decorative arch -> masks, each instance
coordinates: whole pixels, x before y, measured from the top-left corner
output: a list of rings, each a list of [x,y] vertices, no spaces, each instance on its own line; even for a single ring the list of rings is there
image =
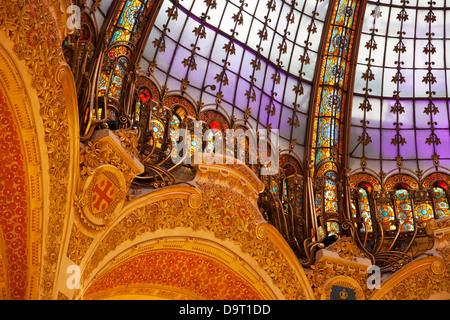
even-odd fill
[[[279,166],[282,168],[286,176],[289,176],[294,174],[303,175],[303,167],[301,161],[291,154],[280,154]]]
[[[245,165],[230,166],[216,164],[214,165],[200,165],[196,177],[190,186],[174,186],[159,190],[135,200],[122,209],[122,213],[95,244],[93,242],[91,251],[85,256],[81,265],[83,271],[82,288],[77,297],[86,299],[107,296],[101,296],[106,277],[126,271],[125,264],[132,263],[140,264],[145,259],[164,252],[178,257],[178,265],[183,262],[182,257],[195,256],[203,262],[213,264],[233,279],[239,282],[248,293],[248,298],[269,299],[314,299],[305,274],[297,258],[283,238],[276,230],[264,220],[256,205],[258,195],[263,189],[263,185]],[[211,298],[211,291],[205,293],[191,283],[183,286],[172,279],[171,285],[161,284],[160,280],[151,280],[143,278],[136,283],[134,279],[129,286],[130,290],[126,290],[118,283],[112,294],[119,294],[116,289],[127,295],[138,294],[165,297]],[[202,284],[211,290],[205,277],[229,288],[216,273],[208,275],[205,270],[194,267],[189,275],[185,274],[188,282],[194,272]],[[241,292],[233,291],[230,297],[226,291],[220,290],[214,298],[244,298]],[[148,268],[143,271],[143,277],[151,275]],[[155,289],[161,290],[158,294]]]
[[[26,232],[26,250],[20,249],[17,253],[27,256],[27,266],[21,269],[26,280],[25,289],[15,298],[28,299],[56,299],[55,287],[59,271],[60,255],[64,240],[65,225],[69,216],[72,206],[72,195],[77,182],[74,178],[78,176],[79,132],[78,113],[75,82],[69,67],[65,62],[61,44],[67,29],[66,4],[44,0],[9,2],[0,7],[0,20],[2,21],[0,53],[0,78],[14,109],[14,116],[20,129],[20,138],[24,147],[27,190],[28,194],[25,200],[29,205],[26,219],[15,219],[16,223],[26,223],[27,227],[22,228],[20,232]],[[37,52],[38,48],[45,48],[45,54]],[[12,277],[9,281],[19,281],[20,277]],[[14,244],[10,249],[16,250]],[[16,232],[21,229],[17,225]]]
[[[412,177],[411,175],[405,174],[396,174],[387,178],[383,186],[387,189],[395,189],[397,185],[403,183],[407,184],[409,188],[413,189],[417,189],[419,187],[419,183],[416,178]]]
[[[406,300],[429,299],[432,295],[445,291],[448,286],[449,281],[448,275],[449,271],[442,259],[438,257],[425,257],[412,262],[386,280],[386,282],[369,298],[372,300]],[[416,286],[410,286],[412,282]]]
[[[3,227],[8,227],[0,231],[7,240],[0,245],[2,263],[8,279],[7,283],[0,292],[0,296],[9,299],[48,299],[53,297],[53,289],[65,220],[61,212],[69,212],[69,196],[73,187],[71,178],[76,170],[76,161],[73,161],[78,153],[77,130],[78,126],[75,85],[68,66],[65,64],[53,17],[46,5],[38,7],[35,14],[41,18],[25,20],[19,29],[31,32],[35,30],[42,33],[42,38],[37,39],[39,46],[48,46],[49,58],[34,54],[35,47],[16,35],[17,30],[7,35],[1,33],[2,42],[0,46],[0,90],[3,124],[8,126],[8,130],[2,130],[2,148],[13,142],[15,152],[11,149],[2,155],[2,166],[8,174],[8,181],[1,182],[4,196],[1,212]],[[0,9],[0,17],[6,26],[12,23],[16,24],[16,15],[3,16],[5,12]],[[18,53],[12,41],[21,41],[22,49]],[[38,22],[45,15],[47,22],[44,27]],[[52,91],[55,95],[47,95],[48,91]],[[20,199],[8,199],[20,195]],[[45,289],[41,289],[42,283],[46,283]],[[47,40],[55,37],[54,43]]]
[[[361,182],[366,182],[370,184],[373,188],[378,190],[381,189],[381,184],[379,179],[371,174],[359,172],[359,173],[352,174],[349,178],[349,186],[352,187],[358,187]]]
[[[170,109],[172,109],[175,107],[180,107],[180,106],[185,109],[187,114],[189,117],[197,119],[198,117],[198,113],[197,108],[196,108],[194,103],[189,99],[185,97],[183,97],[177,94],[172,94],[168,93],[164,98],[162,102],[164,106]]]
[[[191,233],[183,238],[178,231],[176,236],[166,236],[136,245],[130,252],[123,252],[118,255],[115,262],[108,265],[99,273],[83,294],[83,299],[96,299],[115,298],[125,295],[139,295],[149,298],[192,299],[223,300],[227,299],[238,300],[264,300],[280,298],[282,296],[272,291],[269,285],[258,276],[256,270],[232,251],[216,242],[197,237]]]

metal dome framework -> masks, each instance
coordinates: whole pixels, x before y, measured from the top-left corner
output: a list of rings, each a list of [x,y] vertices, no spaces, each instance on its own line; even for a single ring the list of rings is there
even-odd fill
[[[259,201],[267,219],[273,223],[307,266],[313,262],[314,252],[327,237],[351,235],[362,250],[375,262],[388,269],[397,269],[431,246],[425,235],[425,222],[448,215],[448,190],[450,123],[447,51],[449,18],[446,1],[398,0],[387,1],[315,0],[310,1],[180,0],[151,1],[125,0],[86,3],[85,15],[102,27],[91,44],[104,37],[113,39],[124,8],[149,8],[138,14],[130,11],[129,20],[139,26],[135,40],[129,43],[126,68],[117,57],[111,57],[112,48],[102,44],[95,50],[86,45],[82,53],[90,63],[81,67],[95,76],[88,81],[90,88],[78,92],[91,92],[90,100],[80,97],[84,107],[80,112],[91,125],[83,138],[87,140],[95,128],[108,127],[136,130],[140,136],[140,152],[146,162],[147,176],[156,187],[174,183],[177,164],[166,162],[174,142],[171,138],[172,125],[193,129],[193,120],[203,120],[203,130],[235,128],[279,130],[282,161],[280,173],[272,177],[260,177],[267,189]],[[124,96],[116,100],[113,95],[97,95],[100,74],[109,75],[110,84],[119,83]],[[115,81],[119,65],[124,71],[120,81]],[[75,72],[83,90],[83,72]],[[257,175],[261,164],[252,168]]]

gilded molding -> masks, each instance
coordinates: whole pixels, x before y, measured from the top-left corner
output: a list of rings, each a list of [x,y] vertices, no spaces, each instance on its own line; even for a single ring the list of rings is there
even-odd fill
[[[228,242],[240,248],[243,253],[247,255],[272,279],[273,285],[280,290],[285,299],[313,299],[312,293],[305,288],[309,287],[306,276],[298,261],[294,262],[292,256],[288,256],[287,252],[292,252],[273,240],[278,232],[269,226],[263,218],[256,205],[256,197],[250,196],[257,193],[257,185],[250,180],[248,175],[243,175],[239,168],[234,168],[218,165],[199,165],[196,178],[191,183],[195,188],[180,185],[164,188],[136,199],[126,206],[114,225],[109,228],[99,242],[89,258],[83,272],[82,283],[87,283],[92,277],[93,273],[102,262],[123,243],[131,241],[144,234],[149,238],[158,230],[190,229],[194,231],[206,231],[217,243]]]
[[[50,8],[55,3],[44,0],[25,0],[23,1],[7,1],[0,8],[0,28],[14,44],[14,52],[26,68],[32,79],[32,87],[36,90],[40,106],[40,113],[43,123],[48,157],[50,185],[49,195],[52,195],[49,205],[49,213],[44,222],[47,227],[44,231],[44,252],[40,277],[40,298],[47,299],[54,298],[54,287],[63,237],[68,208],[72,177],[74,171],[71,151],[74,141],[74,129],[70,129],[77,121],[69,126],[69,119],[75,119],[72,113],[77,111],[76,105],[68,104],[66,94],[63,90],[61,83],[64,77],[71,76],[62,74],[59,65],[65,65],[61,44],[62,40],[58,31],[60,24],[56,20],[61,19],[60,12],[56,12]]]

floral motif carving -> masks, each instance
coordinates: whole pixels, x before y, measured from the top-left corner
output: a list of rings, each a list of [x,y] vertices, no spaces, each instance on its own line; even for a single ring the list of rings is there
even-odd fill
[[[135,131],[136,130],[126,129],[121,129],[119,130],[114,132],[114,133],[119,139],[124,150],[136,158],[138,158],[138,148],[137,150],[138,142],[138,137]]]
[[[433,295],[441,292],[450,291],[450,271],[448,267],[444,274],[437,274],[430,269],[424,270],[414,274],[405,279],[395,286],[381,298],[384,300],[425,300],[429,298]]]
[[[48,229],[44,237],[45,246],[41,274],[41,298],[52,299],[53,289],[62,240],[64,217],[62,213],[66,211],[69,171],[70,158],[67,107],[61,85],[57,81],[55,76],[60,65],[65,63],[64,61],[59,32],[55,32],[59,26],[52,13],[51,8],[52,3],[46,0],[25,0],[21,1],[5,2],[0,8],[0,30],[6,32],[7,36],[14,44],[14,50],[18,58],[22,60],[32,78],[32,85],[36,90],[40,105],[40,112],[44,125],[49,165],[50,194],[55,196],[51,198],[49,206]]]
[[[337,252],[339,255],[341,257],[348,260],[355,261],[357,257],[362,258],[367,258],[365,254],[360,250],[353,239],[349,237],[345,236],[338,240],[330,246],[327,249],[334,252]]]
[[[72,228],[71,234],[69,242],[69,246],[67,250],[67,257],[77,264],[80,265],[80,264],[91,244],[92,244],[93,238],[89,237],[82,233],[78,227],[74,224]]]
[[[94,173],[95,169],[102,165],[112,165],[119,169],[122,173],[125,179],[127,188],[129,187],[135,175],[131,167],[120,157],[112,150],[107,148],[103,148],[101,143],[97,141],[95,142],[88,141],[85,145],[81,147],[80,154],[80,175],[82,180],[86,180],[88,176],[92,175]]]
[[[308,278],[310,281],[314,294],[317,299],[329,295],[329,292],[326,292],[326,284],[333,279],[337,277],[348,277],[356,281],[364,294],[366,298],[371,295],[371,291],[366,286],[367,276],[366,269],[360,268],[353,265],[329,261],[324,259],[311,266],[311,270],[308,273]]]

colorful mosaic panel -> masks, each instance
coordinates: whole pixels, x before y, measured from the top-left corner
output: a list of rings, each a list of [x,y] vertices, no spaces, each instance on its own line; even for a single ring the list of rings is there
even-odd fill
[[[448,185],[450,184],[450,176],[446,174],[440,172],[436,172],[428,176],[424,179],[423,186],[426,188],[432,187],[436,182],[441,181],[446,182],[447,186]]]
[[[317,170],[317,174],[316,172],[317,177],[320,177],[324,175],[324,173],[330,170],[337,172],[337,167],[335,163],[331,162],[326,162],[325,164],[321,165],[319,169]]]
[[[115,47],[109,51],[108,56],[111,58],[117,58],[121,56],[125,56],[129,58],[131,57],[131,50],[128,48],[124,46],[117,46]]]
[[[193,104],[186,99],[181,97],[176,96],[172,96],[165,99],[164,98],[163,104],[167,107],[172,108],[177,105],[180,105],[186,109],[188,115],[192,117],[196,117],[197,114],[193,105]]]
[[[219,130],[225,130],[229,129],[229,126],[224,116],[214,111],[208,110],[209,111],[202,112],[200,116],[201,120],[206,122],[210,128],[216,129]],[[212,125],[213,121],[214,122],[216,123]]]
[[[396,190],[395,197],[396,195],[395,204],[397,212],[397,217],[401,224],[401,231],[413,231],[414,227],[412,215],[412,210],[410,202],[409,192],[404,189]]]
[[[156,85],[148,78],[143,76],[140,76],[137,80],[137,86],[140,87],[144,87],[149,89],[151,93],[151,96],[154,100],[159,101],[160,101],[159,94],[159,92]]]
[[[359,174],[352,175],[349,179],[349,185],[352,187],[356,187],[362,182],[366,182],[370,183],[371,186],[376,189],[381,189],[381,185],[378,180],[378,179],[368,174],[362,173],[357,173]]]

